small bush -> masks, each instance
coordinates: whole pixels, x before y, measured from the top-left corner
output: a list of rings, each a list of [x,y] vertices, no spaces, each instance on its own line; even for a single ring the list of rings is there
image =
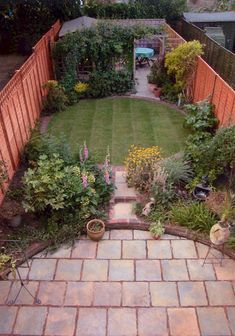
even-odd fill
[[[208,210],[203,203],[196,202],[186,203],[180,202],[172,207],[170,216],[171,220],[175,223],[189,228],[190,229],[195,230],[199,232],[209,232],[211,228],[218,220],[215,214]]]
[[[208,175],[210,183],[213,183],[220,175],[224,175],[233,181],[235,172],[235,126],[231,126],[226,128],[221,128],[216,132],[214,136],[211,136],[210,133],[202,133],[196,134],[197,137],[195,143],[194,143],[189,140],[187,141],[186,154],[186,158],[191,160],[193,168],[197,177],[200,178],[204,175]]]
[[[95,72],[91,73],[89,83],[89,95],[96,98],[99,97],[103,97],[115,94],[122,94],[128,92],[132,89],[133,85],[133,82],[131,78],[131,74],[127,71],[123,70],[119,71],[109,70],[111,71],[101,72]]]
[[[167,71],[164,65],[164,60],[165,59],[161,58],[157,60],[156,60],[151,67],[150,72],[150,73],[148,76],[148,82],[152,84],[156,84],[157,86],[162,87],[165,83],[170,81],[169,76],[167,73]]]
[[[193,80],[195,69],[197,56],[201,56],[203,52],[202,50],[202,46],[199,41],[195,40],[181,44],[170,52],[166,54],[165,63],[166,68],[169,75],[173,75],[175,78],[176,86],[179,90],[183,92],[187,101],[190,101],[192,97],[191,86]]]
[[[53,154],[57,154],[61,160],[62,159],[67,166],[75,162],[75,160],[72,154],[71,149],[65,136],[63,135],[56,137],[49,134],[50,133],[41,134],[37,127],[32,132],[31,137],[28,143],[26,144],[23,156],[24,160],[25,160],[32,164],[36,163],[40,156],[44,154],[48,156],[48,158],[53,158]]]
[[[151,191],[152,184],[154,177],[154,172],[156,163],[160,160],[161,156],[159,147],[155,146],[148,148],[144,148],[132,145],[130,149],[127,157],[125,160],[125,164],[127,171],[127,179],[128,185],[134,187],[140,191]]]
[[[218,123],[218,121],[214,113],[214,106],[211,104],[206,100],[193,104],[184,105],[187,112],[187,114],[184,125],[189,128],[193,131],[196,132],[206,132],[213,133]]]
[[[109,200],[114,188],[112,181],[112,173],[109,161],[109,156],[107,155],[104,165],[102,169],[92,163],[88,149],[84,142],[84,147],[80,149],[79,155],[79,159],[72,162],[66,161],[55,152],[53,153],[49,151],[50,156],[42,154],[26,172],[23,179],[24,189],[24,200],[23,205],[26,212],[32,212],[37,214],[46,225],[43,236],[53,238],[53,241],[57,240],[62,241],[61,232],[63,226],[63,231],[66,236],[71,236],[72,231],[76,232],[81,229],[87,220],[94,217],[104,217],[104,212],[105,206]]]
[[[43,85],[43,88],[47,89],[48,93],[46,97],[43,102],[43,113],[47,114],[51,114],[65,110],[68,100],[66,96],[63,88],[57,81],[51,80],[49,81]]]
[[[163,84],[161,92],[161,97],[167,101],[175,103],[178,101],[179,95],[181,91],[174,82],[165,82],[167,83]]]

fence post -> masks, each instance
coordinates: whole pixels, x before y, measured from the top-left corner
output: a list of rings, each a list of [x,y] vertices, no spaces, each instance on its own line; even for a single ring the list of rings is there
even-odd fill
[[[38,79],[38,83],[41,85],[39,85],[41,98],[43,97],[43,93],[42,90],[40,77],[39,73],[38,62],[38,54],[37,49],[38,48],[34,47],[32,49],[34,53],[36,62],[36,70]]]
[[[31,122],[29,110],[28,105],[26,98],[25,90],[24,87],[23,82],[23,78],[22,71],[18,70],[16,70],[16,73],[19,73],[20,77],[20,80],[22,89],[23,97],[26,109],[27,116],[28,118],[28,122],[31,127],[33,126]]]
[[[0,123],[2,127],[3,132],[5,141],[6,141],[6,144],[8,151],[11,163],[14,170],[16,169],[16,165],[13,157],[10,144],[6,129],[5,124],[3,120],[2,111],[1,104],[0,107]]]

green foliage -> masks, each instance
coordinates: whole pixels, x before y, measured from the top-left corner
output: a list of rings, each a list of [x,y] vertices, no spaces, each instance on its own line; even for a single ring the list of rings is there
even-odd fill
[[[213,183],[217,177],[218,177],[222,174],[228,177],[232,178],[234,176],[235,166],[235,126],[231,126],[223,129],[223,127],[218,130],[213,137],[208,133],[199,133],[195,142],[193,143],[188,142],[186,150],[186,156],[191,159],[192,165],[194,170],[197,177],[200,178],[204,175],[208,175],[210,182]],[[200,142],[200,137],[202,139]]]
[[[208,132],[213,133],[218,123],[218,121],[214,113],[214,107],[208,100],[204,100],[195,104],[189,104],[184,106],[187,112],[187,114],[184,125],[189,128],[193,131],[198,132]]]
[[[157,206],[159,206],[159,205],[167,209],[171,203],[177,199],[178,197],[174,187],[172,183],[166,183],[165,187],[164,188],[159,184],[155,183],[152,187],[152,194],[155,199]]]
[[[170,82],[170,81],[163,84],[161,92],[161,98],[167,101],[175,103],[178,101],[178,98],[181,91],[180,90],[174,82],[175,81]]]
[[[49,80],[48,82],[43,85],[43,88],[47,89],[48,91],[47,95],[43,102],[43,113],[46,114],[51,114],[57,112],[59,112],[65,110],[68,100],[66,96],[63,88],[58,82],[53,80]]]
[[[170,218],[175,223],[189,228],[190,229],[195,230],[199,232],[209,232],[211,228],[218,220],[215,214],[214,214],[209,210],[205,207],[204,203],[194,202],[187,203],[181,202],[172,206]]]
[[[164,58],[159,58],[159,59],[155,61],[151,67],[150,72],[150,73],[148,76],[148,82],[152,84],[156,84],[157,86],[161,87],[167,82],[169,82],[169,76],[167,73],[167,71],[164,65]]]
[[[90,96],[97,98],[98,97],[102,97],[109,96],[115,94],[121,94],[125,93],[129,91],[133,88],[133,79],[132,81],[130,72],[126,71],[118,71],[110,70],[112,71],[98,72],[92,72],[90,76],[89,85],[90,87],[89,92]]]
[[[0,189],[4,183],[4,181],[5,183],[8,177],[7,171],[5,163],[1,160],[0,161]]]
[[[102,210],[109,200],[114,189],[111,179],[111,172],[108,159],[107,157],[104,167],[101,169],[94,165],[88,157],[89,153],[85,144],[84,148],[80,150],[80,162],[69,164],[62,159],[55,153],[50,156],[44,155],[39,156],[39,159],[34,163],[34,167],[27,170],[23,178],[24,188],[24,200],[23,205],[26,211],[33,212],[40,216],[46,224],[46,232],[51,235],[55,234],[54,240],[60,233],[60,228],[66,224],[68,231],[76,230],[85,223],[86,220],[93,217],[103,216]]]
[[[142,214],[143,207],[142,203],[140,203],[138,202],[134,204],[133,209],[134,207],[134,212],[137,216],[141,216]]]
[[[167,221],[169,218],[169,210],[165,207],[161,205],[157,204],[157,205],[153,211],[152,210],[148,217],[148,221],[152,223],[157,222],[159,221],[163,223]]]
[[[131,78],[133,65],[133,48],[134,40],[156,32],[156,28],[138,25],[136,26],[125,27],[120,25],[105,22],[101,22],[95,27],[76,32],[65,36],[57,42],[53,50],[53,55],[55,62],[57,77],[60,81],[66,92],[72,101],[76,100],[74,88],[79,79],[77,73],[77,69],[89,66],[91,74],[89,83],[90,89],[90,94],[95,97],[108,95],[107,91],[113,93],[122,93],[131,88],[132,84]],[[116,63],[122,59],[123,67],[123,71],[118,72],[116,69]]]
[[[164,160],[161,166],[165,171],[167,174],[167,178],[168,182],[174,184],[174,185],[178,185],[182,183],[184,184],[189,183],[193,176],[193,172],[191,167],[189,163],[183,160],[185,159],[181,158],[169,158]]]
[[[177,19],[186,8],[186,0],[138,0],[127,3],[115,3],[95,1],[89,1],[83,6],[79,1],[73,0],[18,0],[16,1],[1,1],[0,8],[0,21],[1,27],[0,46],[0,51],[6,53],[18,51],[25,53],[29,53],[32,47],[35,43],[51,26],[56,20],[67,21],[85,15],[96,18],[111,19],[151,18],[164,18],[168,21]]]
[[[152,223],[149,228],[150,233],[154,236],[159,237],[157,236],[161,236],[163,235],[165,230],[163,226],[162,225],[160,220],[159,219],[156,223]]]
[[[202,50],[202,46],[199,41],[195,40],[181,44],[170,52],[166,54],[165,63],[166,68],[169,75],[174,75],[176,82],[176,87],[183,92],[187,100],[190,100],[191,98],[189,90],[192,83],[195,70],[197,56],[201,56],[203,52]]]
[[[4,253],[6,252],[1,252],[0,255],[0,272],[4,271],[5,268],[8,267],[10,268],[13,275],[15,275],[16,269],[16,260],[12,257],[14,256]]]
[[[120,19],[143,18],[165,18],[168,20],[173,20],[177,19],[180,15],[186,8],[186,0],[157,0],[138,0],[126,3],[116,3],[93,1],[89,1],[87,5],[83,9],[83,13],[88,16],[101,18],[108,19]]]
[[[66,136],[62,135],[56,137],[47,133],[41,134],[37,127],[32,131],[30,139],[26,145],[23,155],[24,160],[29,162],[35,164],[41,155],[47,155],[47,157],[51,159],[55,153],[59,156],[59,158],[63,160],[66,165],[73,164],[75,162]]]

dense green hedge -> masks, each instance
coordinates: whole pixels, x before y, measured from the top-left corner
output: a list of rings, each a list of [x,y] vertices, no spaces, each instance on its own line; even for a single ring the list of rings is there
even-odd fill
[[[156,28],[145,26],[138,26],[124,27],[120,25],[111,24],[106,22],[101,22],[95,27],[69,34],[57,42],[53,50],[53,56],[57,78],[60,82],[69,98],[71,103],[76,102],[76,97],[75,86],[79,81],[77,69],[88,63],[93,67],[89,82],[89,88],[87,94],[93,97],[101,97],[108,96],[112,94],[120,94],[129,91],[132,87],[133,57],[133,50],[134,40],[157,32]],[[122,71],[117,71],[115,63],[122,61]],[[77,98],[81,98],[80,94]]]
[[[115,19],[138,18],[164,18],[168,20],[174,20],[178,18],[181,13],[185,10],[185,4],[186,0],[140,0],[132,1],[128,4],[124,3],[100,3],[97,1],[91,1],[83,7],[75,0],[20,0],[16,1],[0,1],[0,53],[6,53],[16,51],[26,54],[30,52],[32,46],[50,27],[58,18],[62,21],[73,19],[82,15],[85,15],[97,18],[110,18]]]

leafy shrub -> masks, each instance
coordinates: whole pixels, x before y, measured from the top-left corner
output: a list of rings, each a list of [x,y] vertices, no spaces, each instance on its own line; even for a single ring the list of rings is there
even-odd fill
[[[170,52],[166,54],[165,63],[166,68],[169,75],[173,75],[175,78],[177,88],[184,93],[186,100],[190,101],[192,97],[191,86],[193,80],[195,69],[197,56],[201,56],[203,52],[202,50],[202,46],[199,41],[194,40],[192,41],[183,43],[174,49]]]
[[[169,82],[169,76],[167,73],[167,71],[164,65],[164,58],[159,58],[159,59],[155,61],[151,67],[150,72],[150,73],[148,76],[148,82],[152,84],[156,84],[157,86],[161,87],[167,82]]]
[[[66,96],[63,88],[57,81],[53,80],[49,80],[48,82],[43,85],[43,88],[47,89],[48,91],[47,95],[43,102],[43,112],[46,114],[51,114],[57,112],[59,112],[65,110],[68,100]]]
[[[161,97],[165,100],[170,102],[174,102],[174,103],[178,101],[178,98],[181,91],[174,82],[174,81],[170,82],[166,82],[165,84],[163,84],[161,91]]]
[[[94,174],[91,170],[86,168],[84,162],[80,165],[76,165],[66,166],[63,160],[58,157],[55,153],[50,159],[45,155],[40,156],[36,167],[28,169],[23,179],[25,190],[24,200],[23,204],[25,211],[34,212],[46,220],[48,232],[57,234],[60,227],[71,222],[71,226],[77,228],[79,223],[83,223],[89,218],[99,216],[104,205],[108,201],[113,190],[113,185],[111,180],[107,180],[107,168]]]
[[[48,133],[41,134],[37,127],[32,131],[31,137],[28,143],[26,144],[23,155],[24,159],[30,163],[35,164],[41,155],[47,155],[49,159],[54,157],[52,155],[57,154],[61,160],[62,159],[67,166],[75,162],[72,154],[71,149],[65,136],[62,135],[58,137],[53,136]]]
[[[195,202],[185,203],[181,202],[173,206],[172,206],[170,218],[173,222],[178,224],[200,232],[209,232],[211,228],[218,220],[215,214],[214,214],[209,210],[205,207],[204,203]]]
[[[208,100],[204,100],[195,104],[191,104],[185,105],[185,108],[187,112],[187,114],[184,125],[189,128],[193,131],[198,132],[206,132],[213,133],[218,123],[218,121],[214,114],[214,107]]]
[[[125,164],[127,171],[127,179],[128,185],[134,187],[140,191],[150,191],[154,177],[154,172],[156,163],[160,160],[161,156],[159,147],[155,146],[147,148],[144,148],[132,145],[130,149],[127,157],[125,160]]]
[[[177,192],[176,191],[172,183],[167,183],[166,181],[165,187],[157,183],[156,183],[153,185],[151,190],[152,194],[153,195],[157,206],[162,206],[166,209],[168,209],[170,204],[178,198]]]
[[[234,176],[235,168],[235,126],[231,126],[223,129],[223,127],[218,130],[213,137],[208,133],[199,133],[206,137],[200,144],[200,136],[196,143],[190,143],[188,140],[186,150],[186,156],[191,160],[193,168],[197,177],[200,178],[204,175],[208,175],[210,183],[212,183],[222,174],[227,176],[231,178]]]
[[[122,94],[127,92],[131,90],[133,86],[133,82],[131,78],[131,74],[127,71],[122,70],[118,71],[110,70],[111,71],[101,72],[95,72],[91,73],[89,83],[90,88],[89,90],[89,94],[93,97],[103,97],[115,94]]]

